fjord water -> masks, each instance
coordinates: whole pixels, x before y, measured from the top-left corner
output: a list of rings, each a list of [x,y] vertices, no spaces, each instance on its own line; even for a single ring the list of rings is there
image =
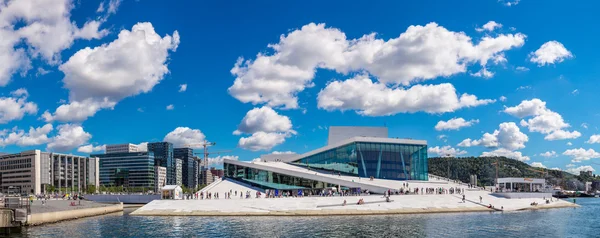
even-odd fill
[[[133,209],[127,209],[125,212],[46,225],[24,229],[20,237],[522,237],[600,237],[600,198],[581,198],[576,201],[582,206],[578,208],[555,209],[532,211],[496,213],[463,213],[363,216],[267,217],[157,217],[129,216]]]

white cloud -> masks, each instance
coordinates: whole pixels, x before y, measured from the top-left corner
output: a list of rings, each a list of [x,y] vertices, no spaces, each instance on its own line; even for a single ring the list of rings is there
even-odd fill
[[[558,156],[556,152],[554,151],[547,151],[545,152],[540,154],[540,156],[548,158],[555,157],[557,157]]]
[[[478,71],[475,73],[471,73],[470,75],[475,77],[479,77],[488,79],[493,77],[494,75],[494,73],[490,71],[489,72],[486,68],[482,68],[482,69]]]
[[[225,156],[209,157],[208,160],[208,166],[214,166],[223,165],[223,161],[224,159],[233,160],[239,160],[239,157],[237,156],[233,156],[227,155]]]
[[[540,100],[540,99],[535,98],[531,100],[523,100],[519,105],[505,108],[504,112],[511,115],[521,118],[528,117],[533,117],[530,119],[520,121],[521,126],[528,127],[530,132],[539,132],[546,135],[545,140],[555,140],[572,139],[580,137],[581,133],[577,131],[568,132],[562,129],[570,127],[570,125],[564,121],[561,115],[551,110],[546,107],[546,102]]]
[[[527,85],[528,86],[521,86],[516,89],[517,91],[522,90],[531,89],[531,86]]]
[[[77,150],[79,152],[83,153],[87,153],[89,154],[94,152],[105,151],[106,146],[105,145],[101,145],[95,146],[91,144],[87,144],[89,145],[80,146]]]
[[[442,141],[447,142],[447,140],[448,136],[443,134],[441,136],[440,134],[437,138],[437,139]]]
[[[38,128],[31,127],[27,133],[23,130],[19,130],[15,128],[9,133],[9,130],[3,131],[3,133],[0,133],[0,147],[4,147],[8,145],[28,146],[39,145],[47,143],[52,140],[47,136],[53,129],[53,127],[50,123]]]
[[[524,162],[529,160],[531,159],[527,156],[522,155],[522,153],[518,151],[511,151],[503,148],[499,148],[499,149],[489,152],[483,152],[481,156],[484,157],[504,156],[505,157],[510,158]]]
[[[530,70],[529,68],[521,66],[519,66],[517,67],[516,68],[517,71],[525,72]]]
[[[573,159],[571,161],[576,163],[589,160],[592,158],[600,158],[600,153],[597,152],[592,149],[590,149],[586,150],[582,148],[577,148],[579,149],[573,149],[567,150],[562,154],[568,156],[569,156]]]
[[[572,146],[572,143],[571,142],[567,142],[568,147],[569,146]]]
[[[590,136],[589,140],[586,141],[586,143],[592,144],[596,143],[600,143],[600,134],[595,134],[591,136]]]
[[[503,96],[502,96],[498,99],[502,102],[505,102],[507,99],[507,97]]]
[[[495,100],[487,99],[477,99],[476,96],[464,93],[459,97],[453,85],[448,83],[436,85],[415,85],[407,89],[401,88],[390,88],[383,84],[374,82],[366,76],[360,75],[354,78],[343,81],[332,81],[322,90],[318,93],[318,107],[329,111],[336,110],[356,110],[359,115],[374,116],[393,115],[399,113],[412,113],[422,111],[429,113],[438,113],[451,112],[463,108],[484,105],[495,102]]]
[[[241,137],[238,143],[238,146],[245,149],[253,151],[265,150],[267,151],[271,149],[275,146],[284,143],[285,139],[291,136],[291,133],[279,133],[273,132],[269,133],[261,131],[254,133],[249,137]]]
[[[35,75],[37,77],[45,75],[53,71],[49,70],[45,70],[44,68],[40,67],[39,66]]]
[[[497,28],[502,28],[502,24],[498,23],[494,21],[489,21],[480,28],[476,28],[476,31],[481,32],[485,31],[489,31],[491,32],[495,30]]]
[[[475,119],[467,121],[465,119],[461,118],[454,118],[447,121],[440,121],[436,124],[435,129],[439,131],[444,130],[458,130],[463,127],[469,127],[473,125],[474,124],[479,123],[479,120]]]
[[[238,59],[231,72],[236,78],[234,83],[228,90],[232,96],[244,103],[265,104],[271,107],[298,108],[297,93],[314,86],[313,79],[317,69],[329,69],[343,74],[366,71],[384,85],[409,85],[416,82],[442,77],[447,77],[467,71],[467,67],[473,64],[478,64],[484,68],[490,61],[495,64],[506,61],[504,52],[513,48],[523,46],[526,36],[520,33],[514,34],[500,34],[495,37],[485,36],[478,40],[474,45],[472,39],[464,33],[450,31],[434,23],[423,26],[411,26],[398,37],[387,40],[378,39],[374,33],[355,39],[347,39],[345,33],[336,28],[326,28],[324,24],[311,23],[280,37],[279,43],[268,45],[274,50],[273,54],[259,53],[254,60]]]
[[[136,145],[138,149],[139,152],[146,152],[147,150],[147,146],[148,142],[141,142],[141,143]]]
[[[498,0],[498,2],[502,3],[504,5],[509,7],[517,5],[520,1],[521,0]]]
[[[268,106],[264,106],[260,108],[254,108],[248,112],[242,120],[237,129],[233,133],[234,135],[251,134],[249,137],[242,137],[239,139],[238,146],[242,148],[254,151],[263,150],[270,150],[275,146],[281,144],[288,138],[296,134],[296,131],[292,130],[293,125],[290,119],[286,116],[279,115],[278,113]]]
[[[576,89],[571,92],[572,95],[576,95],[580,93],[579,92],[578,89]]]
[[[166,106],[166,110],[174,110],[174,106],[175,105],[171,104]]]
[[[572,131],[572,132],[561,130],[556,130],[552,132],[544,137],[545,140],[550,140],[548,141],[556,140],[573,139],[577,138],[581,136],[581,133],[577,131]]]
[[[575,167],[577,165],[571,164],[567,164],[566,167],[569,168]]]
[[[109,5],[107,11],[110,14],[115,14],[117,12],[118,8],[120,5],[122,1],[123,0],[110,0],[109,3]]]
[[[83,127],[79,125],[71,124],[64,124],[57,127],[58,131],[58,135],[52,138],[51,142],[47,144],[47,150],[50,151],[62,152],[69,151],[87,143],[91,139],[92,135],[84,131]]]
[[[35,115],[38,110],[37,104],[26,101],[29,95],[26,89],[21,88],[11,92],[12,97],[0,97],[0,124],[5,124],[12,121],[21,119],[27,114],[31,115]]]
[[[123,30],[119,33],[118,38],[111,43],[92,48],[87,47],[76,52],[66,63],[62,64],[59,68],[65,75],[63,82],[69,91],[69,104],[61,105],[56,111],[54,115],[47,114],[45,118],[63,121],[82,121],[93,115],[99,110],[107,108],[111,109],[121,100],[128,97],[151,91],[154,86],[159,83],[168,72],[167,62],[170,51],[175,51],[179,43],[179,34],[175,30],[173,37],[169,36],[162,37],[155,32],[151,23],[136,23],[131,31]]]
[[[586,123],[582,123],[581,126],[582,128],[587,129],[588,129],[588,124]]]
[[[528,140],[528,136],[520,131],[519,127],[513,122],[504,122],[499,125],[499,129],[494,131],[492,134],[488,133],[484,134],[481,139],[475,140],[468,138],[459,143],[458,146],[462,147],[481,146],[479,145],[490,148],[497,148],[504,149],[508,151],[512,151],[520,149],[525,148],[525,144]]]
[[[573,57],[572,53],[565,48],[563,44],[557,41],[548,41],[542,45],[539,49],[534,52],[530,53],[530,62],[536,63],[540,66],[548,65],[562,62],[566,59],[572,58]]]
[[[532,167],[541,168],[548,168],[540,162],[532,162],[531,165]]]
[[[187,89],[187,84],[183,84],[179,85],[179,92],[185,92]]]
[[[177,127],[176,129],[170,132],[164,137],[163,141],[169,142],[173,143],[175,147],[201,148],[201,146],[197,144],[203,144],[206,138],[204,134],[200,130],[196,129],[192,129],[188,127]]]
[[[16,0],[14,1],[3,1],[0,7],[0,86],[7,85],[13,74],[20,71],[24,76],[31,67],[31,58],[40,58],[46,62],[55,65],[61,62],[60,52],[71,46],[76,39],[98,39],[107,35],[109,31],[99,29],[104,20],[92,20],[85,22],[83,28],[78,28],[76,23],[70,20],[70,12],[75,6],[71,0],[55,0],[51,1],[35,0]]]
[[[292,130],[292,123],[289,117],[280,115],[275,111],[271,108],[267,106],[264,106],[260,108],[254,108],[247,112],[247,113],[239,124],[237,130],[233,132],[235,135],[239,135],[243,133],[251,134],[259,131],[268,132],[287,132]]]
[[[592,166],[588,165],[584,166],[582,166],[575,168],[570,168],[566,170],[568,172],[572,174],[579,175],[581,171],[590,171],[595,172],[595,170]]]
[[[96,12],[100,13],[105,11],[104,2],[100,2],[100,4],[96,11]]]
[[[289,151],[274,151],[270,154],[296,154],[295,152]]]
[[[447,145],[448,146],[438,147],[440,146],[433,147],[429,147],[428,149],[428,153],[433,154],[435,154],[442,157],[454,157],[458,155],[463,155],[467,153],[466,151],[458,149],[452,147]]]

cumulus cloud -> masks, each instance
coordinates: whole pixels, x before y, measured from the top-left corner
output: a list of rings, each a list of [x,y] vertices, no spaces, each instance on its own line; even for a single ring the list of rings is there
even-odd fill
[[[588,165],[584,166],[582,166],[575,168],[570,168],[565,171],[568,172],[572,174],[579,175],[581,171],[590,171],[595,172],[595,170],[592,166]]]
[[[188,127],[178,127],[170,132],[164,137],[163,141],[173,143],[175,147],[201,148],[201,144],[205,143],[206,138],[204,134],[200,130],[196,129],[192,129]]]
[[[532,162],[531,165],[532,167],[541,168],[548,168],[540,162]]]
[[[539,49],[534,52],[530,53],[530,61],[537,64],[540,66],[548,65],[562,62],[566,59],[572,58],[573,56],[571,52],[565,48],[563,44],[557,41],[548,41],[542,45]]]
[[[101,145],[95,146],[91,144],[87,144],[89,145],[80,146],[77,150],[78,152],[85,153],[90,153],[102,151],[105,151],[106,146],[105,145]]]
[[[131,31],[123,30],[119,33],[118,38],[112,42],[93,48],[87,47],[76,52],[66,63],[62,64],[59,68],[65,75],[62,82],[69,91],[69,104],[61,105],[54,114],[46,113],[44,118],[48,121],[54,120],[63,121],[82,121],[92,116],[101,109],[112,109],[121,100],[128,97],[151,91],[154,86],[159,83],[168,72],[167,62],[170,51],[175,51],[180,42],[179,33],[175,31],[172,37],[168,35],[162,37],[155,32],[151,23],[138,23],[133,26]]]
[[[223,165],[223,163],[224,159],[233,160],[239,160],[239,157],[237,156],[225,155],[226,156],[209,157],[208,160],[208,166],[218,166]]]
[[[242,137],[239,139],[238,146],[245,149],[254,151],[263,150],[270,150],[275,146],[283,143],[286,139],[297,133],[292,128],[293,126],[291,120],[286,116],[279,115],[278,113],[268,106],[264,106],[260,108],[254,108],[247,112],[238,127],[233,133],[234,135],[251,134],[249,137]]]
[[[413,83],[441,77],[447,77],[467,71],[468,66],[478,64],[484,68],[490,63],[495,64],[507,61],[504,52],[513,48],[523,46],[526,36],[520,33],[514,34],[500,34],[494,37],[485,35],[474,44],[472,39],[463,32],[453,32],[435,23],[430,23],[424,26],[411,26],[397,37],[387,40],[381,39],[374,33],[355,39],[347,39],[345,33],[335,28],[326,28],[324,24],[310,23],[285,35],[281,35],[278,43],[268,45],[273,50],[273,54],[259,53],[254,60],[238,59],[231,71],[236,78],[233,85],[227,90],[233,97],[245,103],[265,104],[271,107],[298,108],[297,94],[315,85],[312,81],[318,69],[328,69],[344,74],[363,71],[375,76],[381,85],[409,85]],[[482,72],[481,76],[489,76],[493,72]]]
[[[26,101],[29,95],[26,89],[22,88],[11,92],[11,97],[0,97],[0,124],[5,124],[12,121],[22,119],[26,115],[35,115],[39,111],[36,103]]]
[[[147,146],[148,142],[141,142],[140,144],[136,144],[137,147],[139,152],[146,152],[147,150]]]
[[[512,151],[502,148],[500,148],[493,151],[487,152],[483,152],[481,156],[484,157],[490,157],[501,156],[505,157],[510,158],[524,162],[529,160],[531,159],[527,156],[522,155],[522,153],[518,151]]]
[[[259,131],[268,132],[286,132],[292,130],[292,123],[290,119],[286,116],[280,115],[275,111],[271,108],[267,106],[264,106],[260,108],[254,108],[247,112],[247,113],[242,120],[234,134],[239,135],[243,133],[251,134]]]
[[[572,143],[571,142],[567,142],[568,147],[569,146],[572,146]]]
[[[558,156],[556,152],[554,151],[547,151],[545,152],[540,154],[540,156],[548,158],[555,157],[557,157]]]
[[[521,0],[499,0],[497,1],[501,3],[505,6],[509,7],[517,5],[520,1]]]
[[[438,147],[440,146],[432,147],[428,148],[428,153],[433,154],[435,154],[442,157],[454,157],[459,155],[463,155],[467,153],[466,151],[454,148],[451,148],[453,147],[446,145],[448,146]]]
[[[75,7],[71,0],[44,1],[40,0],[10,0],[0,3],[0,86],[5,86],[10,80],[13,74],[20,71],[24,75],[31,67],[30,58],[40,58],[50,64],[55,65],[61,62],[60,52],[71,46],[76,39],[99,39],[108,34],[107,29],[99,29],[104,20],[90,20],[84,23],[83,27],[79,28],[76,23],[70,20],[71,10]]]
[[[174,105],[172,104],[170,104],[166,106],[166,110],[174,110]]]
[[[73,124],[65,124],[57,126],[58,134],[54,137],[53,137],[51,142],[47,144],[47,150],[50,151],[63,152],[72,150],[78,147],[87,143],[91,139],[92,135],[87,132],[85,132],[82,126]]]
[[[502,28],[502,24],[498,23],[494,21],[489,21],[480,28],[476,28],[476,31],[480,32],[487,31],[491,32],[495,30],[497,28]]]
[[[489,99],[478,99],[476,96],[465,93],[459,96],[452,84],[447,83],[436,85],[415,85],[409,88],[389,88],[385,84],[374,82],[366,76],[360,75],[354,78],[343,81],[332,81],[322,90],[318,93],[318,107],[329,111],[338,110],[355,110],[359,115],[374,116],[393,115],[399,113],[412,113],[421,111],[429,113],[439,113],[452,112],[459,109],[469,107],[474,107],[495,102],[495,100]]]
[[[546,102],[536,98],[529,100],[524,100],[517,106],[505,108],[504,112],[520,118],[533,117],[527,120],[523,119],[520,123],[521,126],[528,127],[530,132],[539,132],[546,135],[545,140],[557,140],[572,139],[580,137],[581,133],[577,131],[565,131],[564,128],[570,127],[570,125],[564,121],[561,115],[551,110],[546,107]]]
[[[23,130],[18,130],[17,128],[13,128],[13,130],[3,130],[0,134],[0,147],[4,147],[8,145],[28,146],[39,145],[47,143],[51,141],[48,135],[53,129],[53,127],[50,123],[38,128],[31,127],[27,133]]]
[[[596,143],[600,143],[600,134],[595,134],[591,136],[590,136],[589,140],[586,141],[586,143],[592,144]]]
[[[510,151],[516,150],[520,149],[525,148],[525,144],[528,140],[528,136],[520,131],[519,127],[513,122],[504,122],[499,125],[499,129],[494,131],[493,133],[485,133],[481,139],[475,140],[468,138],[459,143],[458,146],[462,147],[481,146],[492,148],[497,148],[504,149]]]
[[[465,119],[461,118],[454,118],[447,121],[440,121],[436,124],[435,129],[439,131],[444,130],[458,130],[463,127],[469,127],[473,125],[474,124],[479,123],[479,119],[475,119],[467,121]]]
[[[563,155],[569,156],[572,158],[572,162],[576,163],[589,160],[593,158],[600,158],[600,153],[596,152],[595,150],[591,149],[586,150],[582,148],[577,148],[579,149],[573,149],[567,150],[563,152]]]
[[[505,102],[507,99],[507,97],[503,96],[502,96],[498,99],[502,102]]]

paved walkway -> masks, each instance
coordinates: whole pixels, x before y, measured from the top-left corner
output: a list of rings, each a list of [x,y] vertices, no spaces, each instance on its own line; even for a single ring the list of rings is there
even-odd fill
[[[83,201],[75,200],[77,201],[69,200],[48,200],[46,205],[42,205],[42,200],[34,200],[31,209],[32,214],[39,213],[53,212],[71,210],[82,209],[87,208],[102,207],[111,205],[115,204],[105,204],[82,200]],[[69,205],[74,202],[76,206]]]

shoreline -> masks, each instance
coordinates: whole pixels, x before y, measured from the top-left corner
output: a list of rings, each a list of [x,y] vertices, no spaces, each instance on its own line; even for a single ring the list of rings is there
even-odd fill
[[[104,215],[113,213],[122,212],[124,207],[122,203],[111,205],[101,207],[87,208],[51,212],[39,213],[34,213],[29,216],[24,226],[35,226],[47,224],[51,223],[55,223],[69,220],[73,220],[86,217],[90,217]]]

